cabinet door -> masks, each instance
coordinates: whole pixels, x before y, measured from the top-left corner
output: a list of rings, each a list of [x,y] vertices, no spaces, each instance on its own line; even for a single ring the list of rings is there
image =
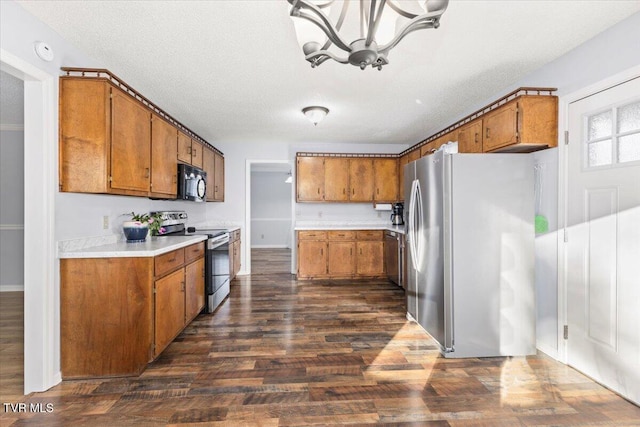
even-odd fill
[[[457,131],[458,135],[457,139],[458,143],[458,151],[461,153],[482,153],[482,119],[478,119],[462,127]]]
[[[350,276],[355,274],[355,256],[356,246],[355,242],[333,241],[328,242],[328,274],[331,276]]]
[[[373,200],[374,187],[373,170],[373,161],[369,158],[356,158],[350,159],[349,174],[349,180],[351,192],[350,197],[350,201],[357,202],[367,202]]]
[[[421,153],[420,149],[416,149],[408,153],[408,156],[409,162],[415,161],[421,157]]]
[[[225,172],[224,157],[218,153],[214,153],[214,201],[224,201],[225,197]]]
[[[357,253],[357,274],[363,276],[382,276],[384,273],[384,242],[380,241],[360,241],[356,243]]]
[[[324,157],[297,157],[296,182],[296,201],[320,201],[324,200],[324,181],[325,177],[324,164]]]
[[[191,138],[182,132],[178,130],[178,148],[177,157],[180,162],[187,164],[191,164],[191,155],[192,151],[191,144]]]
[[[176,154],[177,150],[177,129],[156,115],[152,113],[151,142],[151,194],[155,196],[165,196],[168,198],[176,198],[177,194],[177,158]]]
[[[394,202],[398,200],[398,160],[393,158],[377,158],[373,160],[374,168],[374,180],[375,184],[374,201],[381,202]]]
[[[432,154],[437,140],[434,140],[424,145],[420,148],[420,153],[421,157],[423,157]]]
[[[349,201],[349,159],[343,158],[333,158],[329,157],[324,159],[324,201]]]
[[[160,354],[182,329],[185,323],[185,296],[184,269],[180,269],[175,272],[167,276],[160,279],[155,282],[155,347],[154,356]]]
[[[112,88],[111,110],[112,118],[111,129],[112,133],[111,150],[110,186],[112,190],[128,190],[143,194],[147,194],[149,190],[150,176],[150,158],[151,118],[150,113],[144,106],[128,95],[116,88]]]
[[[205,270],[205,265],[204,258],[200,258],[185,267],[185,316],[187,322],[191,320],[197,316],[203,308],[205,303],[204,290]]]
[[[203,147],[202,143],[192,140],[191,145],[191,164],[196,167],[202,169],[203,167]]]
[[[486,152],[509,145],[517,143],[517,101],[514,100],[495,110],[483,116],[483,151]]]
[[[206,186],[206,201],[215,201],[215,153],[210,149],[204,147],[203,158],[203,170],[207,173]]]
[[[299,241],[298,246],[298,275],[305,278],[325,276],[327,272],[327,243],[324,241]]]

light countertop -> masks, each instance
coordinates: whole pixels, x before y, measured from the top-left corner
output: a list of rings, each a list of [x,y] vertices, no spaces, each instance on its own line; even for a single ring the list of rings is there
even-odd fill
[[[80,258],[101,258],[124,257],[153,257],[206,240],[208,236],[202,235],[194,235],[192,236],[165,236],[152,239],[148,237],[145,242],[133,243],[129,243],[122,241],[96,246],[75,249],[63,250],[59,251],[59,259]]]
[[[389,224],[389,222],[370,222],[362,221],[364,222],[352,221],[297,221],[295,225],[295,231],[308,230],[385,230],[394,231],[403,234],[405,233],[405,226],[401,224],[401,226]]]

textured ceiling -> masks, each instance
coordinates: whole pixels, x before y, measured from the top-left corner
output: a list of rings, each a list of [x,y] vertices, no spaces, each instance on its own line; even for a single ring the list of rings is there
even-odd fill
[[[21,5],[55,30],[66,39],[209,141],[260,141],[389,143],[413,144],[458,118],[473,105],[486,101],[534,70],[551,61],[640,9],[639,1],[451,1],[438,29],[414,32],[389,54],[390,63],[381,71],[359,68],[328,61],[315,70],[305,61],[296,39],[286,0],[230,1],[166,1],[18,1]],[[316,104],[328,107],[331,113],[315,128],[300,112],[303,107]]]
[[[24,85],[23,81],[3,71],[0,71],[0,124],[5,125],[24,125]]]

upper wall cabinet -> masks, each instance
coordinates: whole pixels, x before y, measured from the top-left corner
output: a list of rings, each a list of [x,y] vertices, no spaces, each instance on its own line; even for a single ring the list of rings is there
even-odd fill
[[[531,95],[517,98],[486,114],[482,117],[483,129],[483,139],[482,143],[484,152],[527,152],[549,147],[557,147],[557,128],[558,107],[557,96],[539,96]]]
[[[482,119],[477,119],[461,127],[457,131],[457,139],[459,152],[468,153],[479,153],[483,152],[482,138],[483,132],[482,123]]]
[[[118,88],[106,81],[63,78],[60,83],[60,191],[148,196],[149,191],[151,167],[150,152],[151,130],[151,113],[141,104]]]
[[[209,200],[224,201],[224,160],[221,153],[189,135],[190,131],[116,77],[105,70],[62,68],[69,74],[60,78],[59,127],[59,177],[60,191],[128,195],[170,199],[177,197],[177,162],[184,162],[203,168],[205,148],[212,151],[216,159],[211,170],[214,193]]]
[[[297,185],[296,196],[296,201],[301,202],[317,201],[332,202],[393,202],[398,200],[398,159],[394,157],[343,157],[328,155],[324,156],[312,155],[308,156],[298,155],[296,163],[296,181]]]

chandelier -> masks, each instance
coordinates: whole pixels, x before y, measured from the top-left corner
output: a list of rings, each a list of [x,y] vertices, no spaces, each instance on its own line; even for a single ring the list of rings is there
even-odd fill
[[[445,11],[449,0],[319,0],[286,0],[292,5],[290,15],[298,19],[294,19],[298,39],[306,59],[314,68],[331,58],[339,63],[357,65],[363,70],[370,65],[379,70],[388,63],[388,53],[408,34],[419,29],[439,28],[440,18]]]

